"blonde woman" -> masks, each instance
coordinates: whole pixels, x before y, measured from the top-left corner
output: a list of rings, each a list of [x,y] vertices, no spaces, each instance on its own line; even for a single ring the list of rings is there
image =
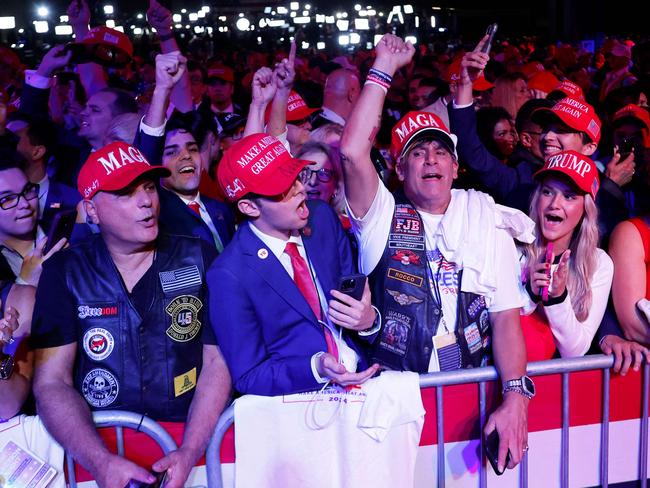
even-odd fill
[[[518,112],[522,105],[532,97],[529,89],[528,89],[526,76],[521,73],[516,72],[502,75],[495,80],[490,105],[494,107],[502,107],[507,110],[513,120],[515,119]]]
[[[529,361],[553,357],[556,347],[562,357],[583,356],[588,350],[604,315],[613,278],[613,264],[611,259],[598,245],[598,211],[594,201],[599,184],[596,166],[591,159],[574,151],[564,151],[547,158],[544,167],[534,175],[538,183],[532,197],[530,215],[536,225],[536,240],[524,248],[523,266],[528,302],[524,309],[527,316],[521,319],[526,341]]]

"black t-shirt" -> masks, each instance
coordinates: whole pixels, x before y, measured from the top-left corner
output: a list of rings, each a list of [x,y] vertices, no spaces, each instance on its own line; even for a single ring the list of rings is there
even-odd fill
[[[77,323],[76,301],[66,286],[64,266],[66,261],[62,259],[53,259],[45,262],[37,290],[32,324],[31,343],[33,348],[47,348],[61,346],[77,342],[80,338],[80,331],[73,324]],[[156,267],[154,263],[136,284],[129,295],[129,299],[143,320],[143,326],[147,327],[147,311],[152,300],[155,287],[159,285],[156,279]],[[218,254],[216,250],[204,243],[200,242],[205,270],[207,270]],[[203,344],[215,345],[216,341],[211,326],[202,326],[201,339]]]

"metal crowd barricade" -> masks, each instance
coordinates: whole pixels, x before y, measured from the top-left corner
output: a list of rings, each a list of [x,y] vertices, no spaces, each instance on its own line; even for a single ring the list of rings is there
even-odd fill
[[[562,375],[562,405],[560,487],[565,488],[569,487],[569,377],[571,373],[592,370],[603,370],[602,410],[600,464],[600,486],[607,488],[608,484],[609,433],[610,411],[610,370],[614,360],[612,356],[600,355],[591,355],[577,358],[557,359],[529,363],[527,370],[529,376]],[[444,437],[444,416],[443,391],[445,386],[476,383],[479,390],[479,418],[481,433],[486,421],[486,382],[497,380],[498,376],[495,367],[487,367],[447,372],[432,373],[420,375],[420,388],[436,387],[437,459],[437,487],[444,488],[446,476]],[[234,421],[234,406],[232,405],[222,414],[206,451],[206,464],[208,483],[208,488],[223,488],[220,457],[221,444],[225,434]],[[640,420],[639,475],[643,487],[646,487],[648,455],[648,415],[650,384],[650,364],[644,362],[642,373],[642,412]],[[528,456],[526,452],[519,467],[519,485],[523,488],[528,486]],[[483,488],[487,487],[487,478],[486,463],[482,461],[479,465],[479,486]],[[483,453],[483,439],[480,438],[480,452]]]
[[[126,428],[132,429],[145,434],[152,438],[160,447],[165,455],[179,448],[174,440],[165,429],[153,420],[143,415],[129,411],[113,410],[99,411],[93,413],[93,421],[97,427],[115,427],[118,453],[118,455],[124,456],[124,440],[123,429]],[[77,486],[75,471],[75,463],[73,457],[67,454],[66,459],[68,474],[67,484],[71,488],[76,488]]]

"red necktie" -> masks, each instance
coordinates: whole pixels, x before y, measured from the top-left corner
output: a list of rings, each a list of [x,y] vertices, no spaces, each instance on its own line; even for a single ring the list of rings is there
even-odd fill
[[[294,275],[294,282],[304,297],[317,318],[321,321],[321,308],[318,294],[309,269],[307,263],[299,253],[296,243],[288,242],[284,251],[290,257]],[[327,326],[323,326],[328,352],[338,359],[338,347],[331,331]]]
[[[195,213],[200,217],[201,216],[200,211],[200,207],[199,203],[195,201],[192,201],[188,203],[188,207]]]

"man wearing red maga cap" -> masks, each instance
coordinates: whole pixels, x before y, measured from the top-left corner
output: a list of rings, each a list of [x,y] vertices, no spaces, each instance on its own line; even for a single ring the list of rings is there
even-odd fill
[[[379,180],[369,156],[386,90],[375,78],[369,78],[345,128],[341,144],[348,208],[359,245],[361,272],[370,273],[374,301],[382,315],[382,327],[374,338],[372,359],[392,369],[422,372],[444,371],[480,366],[493,359],[504,383],[504,401],[491,415],[486,426],[486,433],[497,430],[500,438],[498,463],[500,468],[513,467],[520,461],[526,448],[527,401],[534,395],[534,385],[526,375],[526,354],[519,321],[519,309],[523,302],[518,295],[518,257],[511,234],[530,241],[533,222],[514,209],[509,217],[522,225],[519,232],[509,227],[501,212],[485,194],[450,189],[457,175],[456,140],[439,118],[432,114],[410,112],[394,127],[391,149],[397,160],[396,170],[404,191],[392,195]],[[410,62],[414,52],[413,46],[392,35],[385,35],[376,47],[376,58],[371,72],[388,85],[396,71]],[[414,253],[418,259],[403,259],[404,253]],[[403,340],[395,340],[396,334],[405,336]]]
[[[159,202],[156,187],[156,179],[169,175],[167,168],[150,165],[140,151],[128,144],[117,141],[91,154],[80,172],[78,185],[88,217],[100,228],[100,234],[66,250],[44,268],[36,298],[32,337],[36,352],[34,390],[40,414],[49,431],[78,462],[91,472],[100,487],[124,488],[132,479],[150,484],[155,479],[150,472],[123,458],[110,453],[96,434],[90,410],[121,409],[142,413],[158,421],[186,422],[183,445],[152,465],[155,472],[167,472],[167,487],[182,488],[191,469],[203,454],[213,428],[230,392],[230,377],[210,327],[206,327],[205,272],[215,254],[196,237],[158,235]]]
[[[270,396],[315,390],[330,382],[346,385],[360,384],[377,373],[378,364],[367,369],[358,344],[359,336],[372,334],[376,315],[370,303],[370,292],[367,285],[360,301],[336,291],[339,278],[355,272],[349,243],[336,215],[328,205],[316,200],[307,201],[305,189],[298,176],[300,171],[310,162],[293,158],[274,136],[253,133],[226,151],[218,169],[218,180],[227,197],[246,218],[230,243],[208,271],[209,305],[211,323],[229,368],[235,389],[241,393]]]

